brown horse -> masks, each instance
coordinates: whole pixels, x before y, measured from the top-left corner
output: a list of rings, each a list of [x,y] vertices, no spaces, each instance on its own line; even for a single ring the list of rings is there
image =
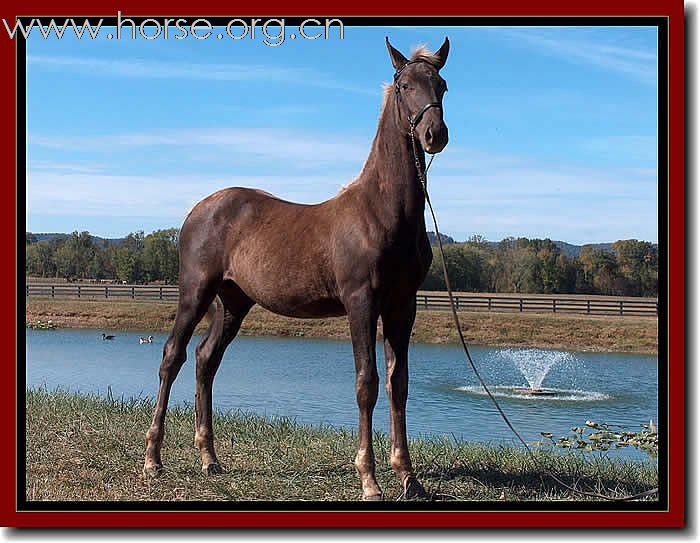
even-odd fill
[[[378,318],[382,317],[386,366],[386,386],[390,407],[391,464],[408,498],[425,494],[414,474],[407,445],[405,413],[408,390],[408,348],[415,317],[416,293],[430,266],[432,255],[424,220],[425,199],[417,168],[425,168],[425,152],[438,153],[448,144],[448,130],[443,121],[442,100],[447,85],[439,74],[449,54],[448,39],[434,54],[419,46],[408,60],[386,41],[395,72],[394,83],[386,88],[382,110],[369,157],[358,178],[330,200],[313,206],[288,202],[256,189],[228,188],[208,196],[192,209],[181,228],[179,252],[179,301],[174,326],[164,346],[159,390],[152,424],[146,435],[145,474],[156,475],[162,470],[161,451],[170,388],[186,358],[186,347],[198,322],[209,312],[210,326],[196,349],[195,444],[199,448],[205,474],[221,472],[214,448],[212,420],[212,384],[223,355],[252,306],[256,303],[275,313],[292,317],[311,318],[348,315],[356,372],[356,397],[359,410],[359,441],[355,464],[362,484],[363,500],[380,500],[383,494],[375,478],[375,459],[372,442],[372,415],[379,391],[375,349]]]

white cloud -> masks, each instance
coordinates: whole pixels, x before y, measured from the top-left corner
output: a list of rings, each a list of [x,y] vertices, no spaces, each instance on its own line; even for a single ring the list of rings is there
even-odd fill
[[[27,190],[30,213],[36,215],[102,216],[107,221],[112,217],[137,217],[150,216],[170,219],[178,225],[192,206],[208,195],[220,189],[233,186],[256,187],[274,193],[283,198],[310,203],[319,202],[335,194],[339,188],[339,184],[333,184],[329,179],[310,176],[239,176],[226,178],[203,175],[153,176],[90,174],[80,174],[57,171],[31,170],[27,176]]]
[[[589,39],[582,40],[578,39],[564,38],[560,36],[552,37],[543,36],[541,27],[536,34],[530,30],[498,29],[501,34],[524,43],[538,48],[551,54],[577,62],[583,63],[607,70],[619,73],[646,84],[655,86],[657,82],[657,58],[656,51],[652,52],[630,47],[614,46]]]
[[[116,134],[102,136],[30,137],[31,144],[57,150],[70,157],[73,151],[85,151],[86,163],[72,158],[70,163],[29,160],[28,191],[31,213],[56,216],[133,217],[134,229],[143,217],[161,218],[171,224],[180,224],[187,209],[205,196],[228,185],[257,187],[292,201],[315,204],[332,196],[359,172],[370,148],[366,139],[349,139],[344,134],[313,134],[282,129],[246,128],[225,128]],[[583,166],[546,159],[494,152],[451,144],[436,158],[428,178],[431,195],[445,232],[462,240],[476,231],[492,239],[523,235],[550,237],[573,242],[608,241],[613,238],[634,237],[656,240],[657,171],[634,159],[625,167]],[[139,151],[157,161],[153,175],[135,175],[122,164]],[[174,175],[166,175],[161,166],[164,159],[176,158]],[[236,167],[245,156],[246,171]],[[624,142],[634,145],[638,140],[623,137]],[[299,174],[301,165],[309,175]]]
[[[442,175],[438,166],[430,179],[431,197],[439,217],[442,230],[458,239],[464,239],[477,231],[493,241],[508,236],[548,237],[576,243],[600,242],[631,237],[657,241],[656,176],[651,176],[648,171],[636,172],[630,169],[599,170],[591,169],[586,171],[560,166],[548,170],[533,165],[519,169],[494,169],[474,175]]]
[[[338,162],[362,163],[369,151],[369,142],[350,137],[325,134],[311,134],[296,130],[242,127],[238,128],[187,129],[97,136],[55,136],[29,135],[28,140],[29,145],[63,150],[99,152],[104,151],[128,150],[135,147],[156,147],[160,146],[175,147],[219,147],[228,152],[282,160],[315,161],[319,163]]]
[[[66,56],[36,55],[32,54],[26,58],[30,70],[32,66],[62,71],[71,70],[103,77],[162,79],[179,79],[215,81],[253,81],[278,82],[338,90],[369,95],[380,96],[380,88],[363,87],[335,80],[328,75],[304,68],[285,67],[249,64],[191,63],[184,62],[152,61],[137,59],[121,60]]]
[[[94,174],[103,172],[106,166],[80,162],[64,162],[30,159],[27,165],[36,171],[44,171],[68,173],[89,174]]]
[[[636,237],[655,241],[657,216],[655,206],[656,178],[651,171],[630,169],[610,170],[580,170],[563,166],[548,169],[531,165],[497,168],[498,158],[494,154],[474,166],[480,171],[465,173],[444,173],[439,158],[435,163],[429,182],[430,192],[444,232],[462,240],[477,231],[492,239],[523,235],[546,237],[574,242],[609,241],[613,238]],[[202,173],[186,175],[115,175],[52,169],[46,164],[41,168],[30,168],[27,185],[30,214],[35,215],[88,216],[103,217],[107,224],[112,217],[154,218],[178,226],[189,208],[208,194],[228,186],[244,186],[260,188],[292,201],[316,203],[333,196],[341,184],[350,180],[352,175],[247,175],[213,176]]]

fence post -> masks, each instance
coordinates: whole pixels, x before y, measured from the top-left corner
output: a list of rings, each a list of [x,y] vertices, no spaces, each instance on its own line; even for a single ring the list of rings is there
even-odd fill
[[[162,300],[163,298],[163,287],[160,287],[159,290],[159,299]]]
[[[79,299],[81,296],[81,287],[79,284],[77,287],[77,293]]]
[[[135,288],[133,285],[131,288],[131,295],[132,299],[135,299]]]
[[[622,299],[619,303],[620,308],[619,313],[622,317],[624,314],[623,303]]]
[[[26,292],[25,296],[28,297],[29,295],[29,285],[26,285]]]
[[[491,311],[492,307],[492,299],[489,295],[488,300],[488,310]]]
[[[55,288],[53,284],[51,287],[51,297],[54,298],[55,298]]]
[[[554,299],[552,300],[553,306],[553,313],[556,313],[556,299]]]
[[[523,300],[524,299],[520,298],[519,303],[519,308],[520,312],[523,312]]]
[[[459,310],[460,300],[459,296],[456,296],[455,299],[455,309],[458,310]]]
[[[590,300],[587,300],[587,313],[590,314],[591,312],[591,304]]]
[[[105,286],[105,298],[108,298],[109,296],[109,290],[108,292],[109,287],[107,286]]]
[[[428,296],[426,295],[424,295],[424,308],[427,309],[428,309]]]

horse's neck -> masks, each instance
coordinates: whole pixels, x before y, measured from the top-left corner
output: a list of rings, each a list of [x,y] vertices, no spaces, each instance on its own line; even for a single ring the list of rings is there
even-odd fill
[[[373,205],[379,207],[384,219],[389,223],[398,223],[405,226],[425,229],[424,220],[425,199],[416,168],[414,152],[410,139],[399,127],[397,104],[392,95],[388,97],[380,118],[377,131],[365,169],[361,175],[364,187],[373,201]],[[419,164],[424,168],[424,153],[416,141]]]

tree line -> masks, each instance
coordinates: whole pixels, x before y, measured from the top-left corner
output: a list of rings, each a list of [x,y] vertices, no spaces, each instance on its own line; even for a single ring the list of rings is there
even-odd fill
[[[460,292],[594,294],[637,296],[658,296],[658,246],[649,242],[634,240],[619,240],[612,244],[612,250],[585,244],[577,256],[569,257],[550,239],[508,238],[493,244],[478,235],[464,242],[445,244],[445,256],[453,289]],[[88,232],[74,232],[66,237],[39,241],[32,233],[26,232],[26,272],[27,276],[65,278],[69,280],[111,280],[136,284],[154,282],[177,284],[178,268],[178,229],[171,228],[144,235],[143,231],[132,232],[119,243],[95,242]],[[421,289],[446,291],[441,262],[437,249],[433,247],[433,262]]]
[[[491,243],[477,236],[467,241],[443,246],[452,289],[463,292],[592,294],[654,297],[658,295],[658,246],[649,242],[636,240],[618,240],[612,244],[612,251],[590,245],[584,245],[577,256],[569,257],[553,242],[549,239],[507,238],[497,243]],[[425,290],[446,290],[441,260],[436,247],[433,247],[433,261],[427,276],[421,288]]]
[[[26,272],[27,276],[64,278],[70,281],[81,280],[110,280],[139,284],[152,282],[177,283],[178,271],[178,244],[179,230],[175,228],[161,230],[157,230],[145,236],[143,231],[131,232],[121,243],[110,243],[106,240],[96,243],[87,231],[75,232],[64,238],[57,237],[40,241],[30,232],[26,232]]]

